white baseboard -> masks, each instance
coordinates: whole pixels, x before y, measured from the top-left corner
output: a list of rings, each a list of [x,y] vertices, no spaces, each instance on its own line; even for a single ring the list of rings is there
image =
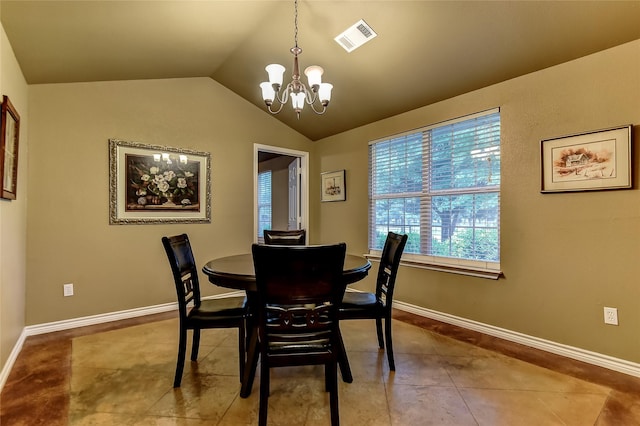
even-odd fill
[[[29,326],[24,328],[4,366],[0,372],[0,391],[2,390],[17,358],[27,337],[31,336],[93,325],[101,324],[110,322],[166,312],[178,309],[177,302],[158,305],[132,309],[65,320]],[[203,297],[203,299],[212,299],[238,296],[242,296],[245,294],[242,290],[213,296]]]
[[[393,305],[396,309],[449,324],[455,325],[460,327],[521,344],[534,348],[591,364],[636,377],[640,377],[640,364],[566,345],[531,336],[505,329],[447,314],[402,302],[395,301]]]
[[[25,327],[25,331],[28,336],[36,335],[60,331],[87,326],[101,324],[126,319],[172,311],[177,309],[177,302],[146,307],[89,316],[29,326]]]
[[[21,350],[25,340],[27,336],[25,331],[23,330],[19,337],[2,369],[0,372],[0,393],[3,388],[11,370]]]

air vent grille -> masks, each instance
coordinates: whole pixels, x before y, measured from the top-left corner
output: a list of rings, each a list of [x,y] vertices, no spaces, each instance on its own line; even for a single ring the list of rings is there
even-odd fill
[[[360,20],[336,37],[334,40],[344,48],[347,52],[351,52],[377,36],[375,32],[364,20]]]

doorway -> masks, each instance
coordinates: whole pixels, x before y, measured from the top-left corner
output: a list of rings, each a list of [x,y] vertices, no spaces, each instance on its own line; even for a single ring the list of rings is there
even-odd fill
[[[266,145],[254,144],[254,241],[263,243],[263,229],[280,229],[284,230],[307,229],[307,240],[309,239],[308,220],[308,175],[309,153]]]

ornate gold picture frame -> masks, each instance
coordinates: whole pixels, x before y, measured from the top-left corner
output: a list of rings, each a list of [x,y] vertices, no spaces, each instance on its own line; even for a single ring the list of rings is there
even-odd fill
[[[193,223],[211,223],[210,163],[210,153],[156,145],[150,145],[111,139],[109,143],[110,151],[110,224]]]
[[[17,183],[19,140],[20,117],[8,97],[4,94],[1,110],[0,143],[0,174],[2,177],[2,190],[0,196],[5,199],[15,200],[17,195]]]

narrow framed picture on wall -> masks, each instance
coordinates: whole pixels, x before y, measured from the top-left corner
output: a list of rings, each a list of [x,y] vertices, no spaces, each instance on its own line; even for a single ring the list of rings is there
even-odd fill
[[[1,110],[0,141],[0,174],[2,177],[2,185],[1,198],[12,200],[16,200],[17,190],[18,157],[19,147],[19,139],[20,117],[16,110],[10,101],[8,96],[4,95]]]
[[[326,172],[321,174],[321,202],[342,201],[346,201],[346,189],[345,170],[338,170],[340,171]]]
[[[541,189],[542,193],[619,189],[630,189],[632,184],[631,175],[631,124],[612,128],[555,138],[541,141]]]
[[[178,148],[109,139],[110,155],[109,167],[110,175],[110,224],[190,223],[211,223],[211,202],[210,179],[211,170],[210,153]]]

